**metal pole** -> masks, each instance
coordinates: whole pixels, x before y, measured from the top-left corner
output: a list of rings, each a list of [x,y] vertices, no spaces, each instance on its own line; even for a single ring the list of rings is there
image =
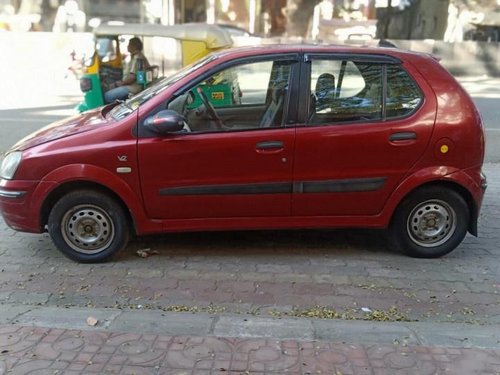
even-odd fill
[[[174,25],[176,20],[175,19],[175,1],[173,0],[169,0],[169,25]]]
[[[161,24],[165,25],[168,24],[168,6],[169,0],[162,0],[162,7],[161,20]]]
[[[207,0],[206,4],[207,6],[206,12],[207,16],[207,23],[210,24],[214,24],[215,22],[216,15],[215,8],[215,0]]]
[[[162,10],[161,23],[165,25],[171,25],[175,24],[175,13],[174,0],[163,0],[162,3]]]
[[[257,0],[250,0],[249,5],[249,32],[253,34],[254,33],[255,33],[256,22],[257,8]]]

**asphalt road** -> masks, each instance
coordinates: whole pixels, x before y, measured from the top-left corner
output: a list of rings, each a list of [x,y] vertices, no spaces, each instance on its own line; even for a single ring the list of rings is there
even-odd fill
[[[500,78],[492,78],[491,77],[461,77],[459,80],[473,98],[480,112],[484,122],[486,131],[486,145],[485,162],[496,163],[500,162]]]

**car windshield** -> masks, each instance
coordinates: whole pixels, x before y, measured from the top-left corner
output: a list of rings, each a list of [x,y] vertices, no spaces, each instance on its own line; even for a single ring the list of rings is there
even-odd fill
[[[161,80],[129,99],[120,103],[120,104],[112,109],[109,114],[114,120],[119,120],[127,116],[134,111],[141,105],[153,97],[160,93],[192,72],[204,65],[216,59],[217,55],[209,55],[200,60],[183,68],[174,74]]]

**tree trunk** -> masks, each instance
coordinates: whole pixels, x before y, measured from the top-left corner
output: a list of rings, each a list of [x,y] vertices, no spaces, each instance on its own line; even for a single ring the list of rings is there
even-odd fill
[[[380,8],[377,12],[377,38],[383,40],[389,38],[389,27],[391,20],[393,12],[392,4],[392,0],[389,0],[388,3],[387,8]]]
[[[410,32],[410,39],[433,39],[442,40],[447,26],[449,0],[420,0],[412,4],[410,11],[411,18],[409,24],[411,29]]]
[[[313,15],[314,6],[320,2],[320,0],[287,0],[287,24],[286,31],[288,36],[295,37],[306,37],[308,32],[309,24]]]
[[[262,11],[267,12],[270,18],[271,27],[270,32],[270,36],[280,36],[284,34],[286,30],[287,24],[287,20],[285,12],[285,8],[287,7],[287,0],[276,0],[274,1],[262,1]]]
[[[401,11],[392,7],[386,8],[379,8],[377,12],[378,21],[377,24],[377,37],[381,39],[433,39],[442,40],[447,26],[448,10],[449,0],[413,0],[411,6]]]

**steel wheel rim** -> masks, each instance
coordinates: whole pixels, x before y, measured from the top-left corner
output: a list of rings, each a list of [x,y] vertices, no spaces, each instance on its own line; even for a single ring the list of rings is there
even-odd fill
[[[114,236],[115,232],[113,222],[110,216],[104,210],[97,206],[93,205],[80,205],[73,208],[66,213],[62,219],[62,235],[66,243],[76,252],[89,255],[101,252],[109,246]]]
[[[410,239],[417,245],[428,248],[440,246],[449,240],[455,232],[457,225],[456,213],[449,204],[440,200],[429,200],[418,205],[413,209],[408,218],[407,225],[407,229]]]

